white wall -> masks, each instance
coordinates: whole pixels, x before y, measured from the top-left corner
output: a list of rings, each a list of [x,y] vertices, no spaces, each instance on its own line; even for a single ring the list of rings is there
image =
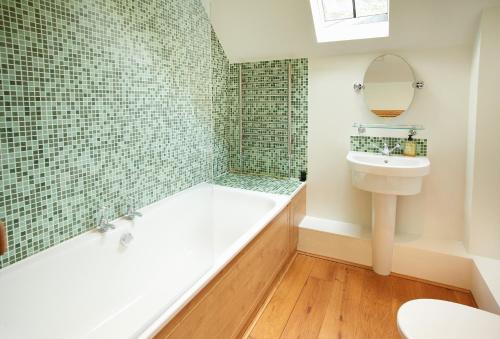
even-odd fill
[[[414,69],[417,79],[426,81],[424,89],[416,91],[414,101],[408,111],[391,121],[397,123],[419,123],[427,128],[417,136],[429,138],[429,157],[431,161],[431,173],[424,181],[423,191],[419,195],[398,198],[397,231],[444,239],[463,239],[463,208],[464,202],[467,122],[470,66],[470,47],[417,51],[391,51],[406,59]],[[349,137],[357,132],[351,127],[353,122],[384,122],[366,109],[362,94],[354,93],[352,86],[355,81],[362,81],[365,69],[378,54],[371,53],[323,58],[310,58],[309,63],[309,131],[308,159],[309,163],[307,215],[369,226],[371,217],[370,193],[361,191],[352,187],[349,169],[345,157],[349,149]],[[396,133],[400,137],[405,137],[406,131]]]
[[[484,10],[474,51],[473,65],[471,76],[469,124],[469,142],[467,170],[467,193],[465,201],[466,219],[466,241],[468,249],[471,253],[492,257],[500,259],[500,131],[500,92],[499,88],[500,70],[500,7]]]

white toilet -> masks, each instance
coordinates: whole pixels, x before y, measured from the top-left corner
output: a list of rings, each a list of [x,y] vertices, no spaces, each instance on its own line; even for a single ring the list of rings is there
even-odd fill
[[[397,320],[398,328],[402,338],[414,339],[500,339],[500,316],[495,314],[491,313],[471,307],[447,301],[431,299],[415,299],[407,302],[400,307],[397,314]]]

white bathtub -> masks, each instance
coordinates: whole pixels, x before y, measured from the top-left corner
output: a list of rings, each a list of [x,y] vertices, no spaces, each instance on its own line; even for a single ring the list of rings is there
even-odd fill
[[[118,219],[113,222],[117,229],[102,234],[93,230],[8,267],[0,271],[0,337],[9,339],[106,338],[149,338],[159,330],[284,208],[291,197],[229,188],[207,184],[201,184],[139,210],[144,216],[133,221]],[[135,237],[128,247],[120,246],[120,236],[129,231]]]

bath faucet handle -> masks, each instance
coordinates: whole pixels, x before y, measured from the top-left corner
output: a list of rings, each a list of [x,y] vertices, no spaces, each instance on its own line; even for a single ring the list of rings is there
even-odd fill
[[[135,210],[134,204],[130,203],[127,206],[125,214],[125,218],[132,220],[136,217],[142,217],[142,213],[139,212]]]
[[[99,232],[104,233],[110,230],[110,229],[114,229],[116,227],[111,223],[109,221],[109,207],[105,206],[98,211],[97,216],[97,227],[96,227]]]

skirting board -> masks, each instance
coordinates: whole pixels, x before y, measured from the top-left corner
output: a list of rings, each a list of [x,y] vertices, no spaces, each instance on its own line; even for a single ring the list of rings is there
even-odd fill
[[[400,235],[395,240],[392,272],[399,274],[445,285],[452,286],[471,291],[479,308],[500,315],[500,260],[486,258],[470,255],[460,242],[432,240]],[[358,225],[306,216],[300,225],[299,232],[298,250],[304,252],[345,262],[372,267],[372,261],[370,231]]]
[[[472,260],[469,258],[451,254],[440,253],[429,249],[411,247],[404,243],[396,243],[394,247],[393,266],[392,271],[399,274],[427,280],[464,289],[471,290],[472,284]],[[371,245],[371,239],[358,238],[305,228],[299,228],[298,250],[301,251],[367,266],[372,266]]]
[[[472,284],[471,291],[479,307],[479,308],[493,313],[500,314],[500,260],[474,256],[474,264],[472,268]]]

